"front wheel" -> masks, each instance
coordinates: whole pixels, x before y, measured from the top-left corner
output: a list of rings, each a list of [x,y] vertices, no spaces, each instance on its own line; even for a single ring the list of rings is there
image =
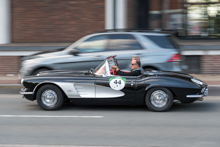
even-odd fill
[[[42,86],[37,92],[36,96],[37,102],[40,107],[45,110],[54,110],[59,109],[62,105],[64,101],[64,96],[62,92],[57,86],[49,84]]]
[[[173,103],[173,95],[170,90],[169,90],[165,88],[154,88],[150,89],[147,93],[145,98],[145,102],[148,108],[153,111],[157,111],[159,112],[166,111],[170,109]]]

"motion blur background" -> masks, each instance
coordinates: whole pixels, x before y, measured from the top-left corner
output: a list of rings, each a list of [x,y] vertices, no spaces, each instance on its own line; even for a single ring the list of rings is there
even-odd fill
[[[181,54],[188,68],[186,72],[191,74],[220,74],[220,0],[0,0],[0,75],[16,76],[19,72],[20,66],[22,56],[30,55],[41,51],[62,48],[74,42],[80,38],[88,34],[101,31],[108,29],[128,29],[132,28],[139,29],[147,29],[168,30],[174,33],[178,37],[178,42],[181,46]]]

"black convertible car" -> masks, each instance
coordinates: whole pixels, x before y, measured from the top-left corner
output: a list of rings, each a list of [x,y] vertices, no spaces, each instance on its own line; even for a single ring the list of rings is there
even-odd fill
[[[182,73],[159,71],[147,71],[143,74],[139,76],[118,76],[116,72],[111,69],[111,65],[118,65],[115,56],[111,56],[101,63],[95,70],[83,71],[52,71],[42,72],[36,76],[27,77],[21,80],[21,82],[24,86],[20,93],[28,100],[37,100],[38,104],[42,109],[51,110],[59,109],[65,101],[69,101],[75,104],[89,105],[141,105],[146,104],[149,109],[153,111],[165,111],[171,108],[174,100],[178,100],[182,103],[191,103],[197,100],[202,100],[202,97],[208,95],[208,88],[206,84],[192,76]]]

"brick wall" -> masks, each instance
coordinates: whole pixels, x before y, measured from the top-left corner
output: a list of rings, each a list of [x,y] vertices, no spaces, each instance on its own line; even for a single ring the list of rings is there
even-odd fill
[[[127,0],[127,28],[130,29],[137,28],[137,9],[138,1],[131,0]]]
[[[16,43],[20,43],[25,42],[25,43],[46,42],[73,42],[85,35],[94,32],[101,31],[105,29],[105,0],[44,0],[11,0],[12,22],[12,42]]]
[[[183,2],[185,1],[181,0],[170,0],[170,3],[169,8],[172,9],[184,9],[184,8],[183,5],[184,7]]]
[[[154,10],[160,11],[162,8],[163,2],[167,1],[165,0],[150,0],[150,11],[156,11]],[[184,8],[183,6],[183,2],[185,1],[181,0],[169,0],[169,8],[167,9],[182,9]]]
[[[160,28],[169,29],[169,25],[170,17],[172,14],[180,14],[184,12],[177,12],[165,13],[162,15],[163,5],[166,5],[164,9],[167,10],[173,10],[184,9],[183,1],[181,0],[168,0],[169,4],[167,6],[165,2],[167,1],[165,0],[150,0],[150,11],[160,11],[160,13],[150,13],[150,28]],[[162,20],[162,16],[163,17],[164,20]],[[163,21],[165,22],[162,22]]]
[[[20,57],[16,56],[0,56],[0,75],[13,74],[18,74],[18,73],[20,69]]]
[[[201,56],[201,73],[206,74],[220,74],[220,55],[205,55]]]
[[[160,11],[162,8],[162,0],[150,0],[150,11]]]

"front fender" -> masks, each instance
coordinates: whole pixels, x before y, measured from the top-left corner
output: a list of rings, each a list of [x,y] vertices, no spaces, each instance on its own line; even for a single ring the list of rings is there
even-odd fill
[[[161,77],[158,76],[146,79],[145,84],[146,82],[148,86],[144,89],[147,90],[154,87],[161,87],[170,88],[168,87],[172,88],[174,87],[177,88],[187,88],[198,89],[202,88],[200,87],[194,83],[188,80],[175,78],[167,77]]]
[[[183,101],[182,100],[186,99],[186,95],[196,94],[200,92],[202,88],[192,82],[188,80],[168,77],[162,77],[164,78],[159,77],[155,77],[145,81],[148,83],[149,83],[147,87],[146,85],[145,91],[147,92],[149,89],[157,87],[161,87],[169,89],[173,94],[175,98],[176,99]]]

